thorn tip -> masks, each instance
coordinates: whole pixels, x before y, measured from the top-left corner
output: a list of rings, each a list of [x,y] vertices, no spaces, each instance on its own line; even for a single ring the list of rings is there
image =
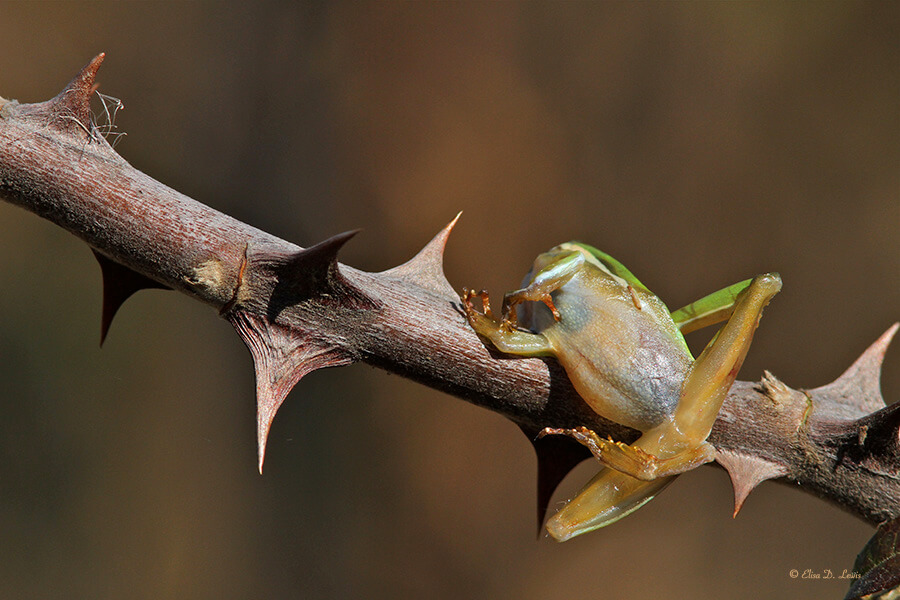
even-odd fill
[[[321,345],[304,331],[272,322],[264,316],[238,308],[226,316],[248,348],[253,358],[256,377],[258,463],[259,472],[262,473],[268,437],[276,414],[286,397],[303,376],[319,368],[347,365],[353,362],[353,358],[339,347]]]
[[[45,108],[53,118],[54,126],[63,131],[90,135],[92,115],[90,105],[91,96],[96,89],[96,75],[105,57],[105,53],[101,52],[88,62],[58,95],[45,104]]]
[[[456,297],[456,292],[447,279],[443,269],[443,255],[450,234],[461,216],[462,210],[420,250],[416,255],[406,262],[384,272],[394,277],[406,279],[432,291],[442,294],[449,294]]]
[[[786,475],[788,471],[786,467],[765,460],[758,457],[720,449],[717,452],[716,461],[725,468],[731,478],[734,494],[734,504],[733,519],[737,516],[750,492],[764,481]]]

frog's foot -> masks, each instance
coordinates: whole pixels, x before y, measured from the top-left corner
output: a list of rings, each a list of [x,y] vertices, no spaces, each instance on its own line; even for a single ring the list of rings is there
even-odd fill
[[[473,289],[463,288],[460,297],[463,303],[467,318],[471,323],[473,315],[476,315],[480,312],[473,306],[473,300],[477,298],[480,299],[481,307],[480,314],[489,319],[493,320],[493,316],[490,303],[489,293],[485,290],[476,291]]]
[[[540,432],[539,437],[546,435],[567,435],[587,447],[598,460],[610,468],[640,480],[649,481],[682,473],[714,460],[716,452],[713,446],[705,442],[666,458],[659,458],[638,446],[599,437],[595,432],[585,427],[571,429],[546,428]]]
[[[491,309],[489,294],[486,290],[476,291],[472,289],[464,288],[460,297],[463,303],[467,319],[472,327],[480,334],[491,339],[493,331],[498,329],[504,332],[511,332],[516,330],[516,324],[506,318],[496,319]],[[480,311],[473,303],[474,299],[479,299],[481,304]]]
[[[546,356],[552,354],[552,349],[548,341],[543,335],[522,331],[516,327],[515,322],[507,318],[497,320],[491,312],[488,293],[483,290],[478,292],[464,288],[461,297],[468,322],[477,333],[491,342],[493,346],[504,353],[525,356]],[[474,298],[481,298],[481,311],[477,310],[473,303]]]

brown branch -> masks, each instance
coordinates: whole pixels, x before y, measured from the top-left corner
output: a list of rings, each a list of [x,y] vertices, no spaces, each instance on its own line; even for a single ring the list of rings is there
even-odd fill
[[[89,243],[104,266],[104,329],[120,303],[135,290],[155,284],[181,291],[214,307],[233,324],[252,352],[257,371],[258,421],[261,469],[266,435],[276,410],[300,377],[317,368],[364,361],[506,415],[532,439],[539,457],[539,503],[541,512],[559,481],[587,452],[564,437],[533,438],[541,428],[586,426],[625,442],[635,439],[636,432],[601,419],[581,401],[555,360],[508,359],[489,351],[469,327],[460,310],[459,299],[442,273],[442,253],[453,222],[408,263],[381,273],[367,273],[336,263],[337,252],[351,234],[341,235],[305,250],[207,207],[137,171],[112,150],[90,118],[89,102],[101,54],[57,97],[45,103],[25,105],[0,98],[0,197],[54,222]],[[873,524],[900,516],[900,403],[886,408],[879,391],[880,364],[895,325],[836,382],[810,391],[792,390],[769,374],[759,383],[736,382],[709,437],[734,482],[737,511],[747,494],[762,480],[778,478],[836,503]]]

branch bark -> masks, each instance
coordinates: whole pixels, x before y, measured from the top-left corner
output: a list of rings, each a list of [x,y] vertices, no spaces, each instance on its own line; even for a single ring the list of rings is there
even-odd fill
[[[622,441],[634,441],[638,433],[595,415],[576,394],[560,366],[553,360],[507,358],[488,350],[466,323],[457,295],[442,273],[442,252],[455,219],[409,262],[381,273],[367,273],[336,262],[337,252],[352,234],[342,234],[305,250],[203,205],[140,172],[115,153],[91,119],[90,100],[102,55],[94,59],[55,99],[34,105],[0,99],[0,196],[63,227],[92,246],[104,269],[104,330],[120,303],[138,289],[155,285],[173,288],[213,307],[232,323],[249,347],[256,366],[260,468],[270,423],[283,399],[302,376],[314,369],[360,361],[394,372],[505,415],[530,436],[539,457],[539,519],[557,483],[588,453],[569,439],[555,436],[534,440],[543,427],[570,428],[583,425]],[[835,503],[874,525],[900,516],[900,403],[886,407],[878,386],[882,358],[898,325],[893,325],[837,382],[812,390],[793,390],[768,373],[760,383],[735,382],[709,439],[718,449],[718,462],[730,472],[735,490],[735,513],[753,487],[768,478],[790,483]]]

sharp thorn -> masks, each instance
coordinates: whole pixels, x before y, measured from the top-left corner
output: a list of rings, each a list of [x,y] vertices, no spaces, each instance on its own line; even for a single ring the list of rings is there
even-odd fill
[[[717,450],[716,461],[724,467],[729,474],[732,482],[734,493],[734,505],[733,518],[737,516],[750,492],[764,481],[786,475],[788,471],[786,467],[765,460],[758,457],[724,450]]]
[[[103,287],[103,293],[100,346],[104,343],[115,315],[124,302],[136,292],[142,289],[170,289],[165,286],[135,271],[112,260],[92,249],[93,253],[101,268]]]
[[[90,133],[92,115],[90,105],[91,97],[96,89],[96,75],[105,57],[105,53],[100,53],[91,60],[67,85],[59,94],[44,105],[48,111],[58,118],[53,119],[54,126],[64,131]]]
[[[264,316],[238,309],[228,313],[227,317],[250,351],[253,358],[256,376],[258,467],[262,474],[268,437],[276,414],[286,397],[303,376],[320,368],[350,364],[354,360],[338,347],[321,345],[315,337],[302,330],[271,322]]]
[[[411,259],[400,265],[384,272],[385,274],[410,281],[440,294],[448,294],[456,297],[456,293],[452,286],[447,279],[443,269],[443,255],[450,234],[461,216],[461,211]]]

